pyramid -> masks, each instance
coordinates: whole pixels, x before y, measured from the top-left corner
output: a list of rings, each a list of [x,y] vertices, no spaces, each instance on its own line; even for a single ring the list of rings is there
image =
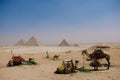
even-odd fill
[[[61,46],[70,46],[66,40],[64,40],[58,45]]]
[[[16,46],[24,46],[25,44],[23,40],[24,39],[19,40],[15,45]]]
[[[78,44],[74,44],[75,48],[76,47],[80,46]]]
[[[39,46],[40,44],[38,40],[33,36],[24,44],[27,46]]]

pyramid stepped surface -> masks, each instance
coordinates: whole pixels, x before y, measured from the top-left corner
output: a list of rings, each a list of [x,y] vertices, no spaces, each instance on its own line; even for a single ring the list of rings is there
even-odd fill
[[[24,46],[25,44],[23,40],[22,39],[18,41],[15,45],[16,46]]]
[[[24,44],[27,46],[40,46],[40,44],[38,40],[33,36]]]
[[[68,42],[65,40],[64,40],[58,45],[61,46],[70,46]]]

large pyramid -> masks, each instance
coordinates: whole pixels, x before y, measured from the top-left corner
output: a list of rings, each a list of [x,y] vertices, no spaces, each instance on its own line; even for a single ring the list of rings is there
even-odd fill
[[[33,36],[24,44],[27,46],[40,46],[40,42]]]
[[[24,39],[19,40],[15,45],[16,46],[24,46],[25,44],[23,40]]]
[[[66,40],[64,40],[58,45],[61,46],[70,46]]]

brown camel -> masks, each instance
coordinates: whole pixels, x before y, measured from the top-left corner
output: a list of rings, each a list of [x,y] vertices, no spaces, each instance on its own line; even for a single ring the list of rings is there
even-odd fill
[[[59,58],[61,56],[59,55],[54,55],[53,58],[55,60]]]
[[[84,55],[84,54],[87,55],[87,56],[89,59],[87,59],[88,61],[93,61],[92,64],[95,64],[93,66],[94,67],[94,70],[98,70],[98,67],[99,67],[100,63],[98,62],[98,59],[102,59],[105,58],[108,64],[107,71],[109,69],[110,66],[110,55],[109,55],[105,53],[100,49],[95,50],[92,54],[88,54],[87,50],[83,50],[82,53]],[[95,65],[95,66],[94,66]]]

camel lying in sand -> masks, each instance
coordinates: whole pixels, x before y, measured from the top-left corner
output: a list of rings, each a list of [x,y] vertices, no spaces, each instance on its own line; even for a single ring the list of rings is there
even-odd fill
[[[75,72],[75,71],[77,68],[79,61],[77,60],[75,60],[75,64],[74,64],[72,59],[68,60],[64,60],[62,64],[58,66],[57,70],[54,72],[57,74],[69,74]]]

